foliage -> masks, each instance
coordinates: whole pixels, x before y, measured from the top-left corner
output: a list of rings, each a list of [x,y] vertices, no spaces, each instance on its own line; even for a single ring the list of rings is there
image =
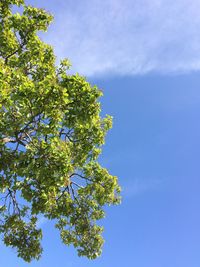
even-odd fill
[[[38,35],[38,31],[46,31],[53,17],[42,9],[26,6],[23,0],[0,0],[0,6],[0,145],[0,193],[1,197],[0,216],[0,231],[5,244],[16,249],[19,257],[29,262],[33,259],[39,259],[42,252],[40,241],[42,237],[42,230],[37,228],[37,220],[40,215],[56,222],[56,228],[60,231],[60,235],[63,242],[68,245],[72,244],[78,249],[78,254],[93,258],[100,255],[103,242],[101,234],[103,229],[95,223],[104,216],[103,205],[119,203],[119,195],[120,189],[115,176],[110,175],[106,169],[101,167],[97,160],[101,150],[107,130],[111,128],[112,121],[110,117],[100,118],[100,104],[98,100],[102,93],[96,86],[91,86],[83,76],[66,74],[71,64],[66,59],[56,66],[54,53],[52,47],[42,42]],[[21,13],[14,13],[13,5],[18,5]]]

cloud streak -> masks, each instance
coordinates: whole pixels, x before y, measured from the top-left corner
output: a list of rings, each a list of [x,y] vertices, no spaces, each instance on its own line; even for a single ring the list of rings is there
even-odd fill
[[[62,1],[51,0],[51,6],[47,6],[55,15],[55,23],[51,28],[50,32],[45,35],[45,40],[54,45],[57,54],[59,58],[68,57],[72,62],[74,70],[89,76],[110,74],[125,75],[131,75],[144,74],[150,72],[168,73],[198,71],[200,68],[200,2],[197,0],[151,0],[106,0]],[[45,1],[42,0],[40,5]]]
[[[146,194],[147,193],[152,192],[158,190],[160,190],[164,181],[161,179],[151,179],[135,178],[133,179],[123,186],[122,187],[122,196],[124,196],[126,198],[130,198]]]

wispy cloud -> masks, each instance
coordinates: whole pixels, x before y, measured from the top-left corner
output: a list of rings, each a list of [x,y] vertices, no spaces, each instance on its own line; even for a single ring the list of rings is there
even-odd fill
[[[166,73],[173,72],[182,72],[195,71],[200,69],[200,1],[196,0],[134,0],[99,0],[69,1],[51,0],[51,9],[55,15],[55,23],[45,38],[49,43],[53,44],[59,57],[66,57],[70,58],[73,64],[73,69],[81,73],[89,76],[110,73],[114,73],[118,75],[128,75],[143,74],[150,71]]]
[[[40,228],[48,222],[48,219],[41,215],[38,220],[37,223],[37,227]]]
[[[154,191],[160,189],[162,187],[164,180],[160,179],[151,179],[135,178],[133,179],[123,186],[122,187],[122,194],[125,198],[129,198],[144,194],[148,192]]]

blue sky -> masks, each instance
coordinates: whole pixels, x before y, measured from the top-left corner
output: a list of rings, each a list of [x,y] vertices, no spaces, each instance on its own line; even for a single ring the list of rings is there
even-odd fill
[[[73,70],[87,76],[90,81],[104,90],[102,101],[102,114],[110,114],[114,116],[114,125],[108,135],[100,162],[113,174],[118,176],[122,189],[123,200],[121,205],[116,207],[106,207],[107,216],[102,222],[105,228],[104,236],[106,240],[101,258],[93,261],[78,257],[75,250],[62,245],[57,232],[49,222],[41,222],[44,233],[43,243],[44,251],[42,259],[38,262],[27,264],[20,260],[12,250],[0,244],[1,253],[0,266],[62,267],[119,267],[123,266],[150,267],[200,267],[200,261],[200,158],[200,125],[199,121],[200,109],[200,39],[199,35],[200,17],[200,1],[179,0],[175,1],[154,0],[150,1],[108,0],[101,1],[97,0],[71,1],[57,0],[33,0],[28,2],[46,8],[55,15],[55,21],[48,32],[42,38],[49,43],[53,44],[58,58],[69,57],[74,65]]]

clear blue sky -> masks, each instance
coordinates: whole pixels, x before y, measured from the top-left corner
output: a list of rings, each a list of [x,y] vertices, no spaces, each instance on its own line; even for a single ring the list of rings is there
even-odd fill
[[[106,208],[107,215],[102,223],[105,227],[104,236],[106,240],[101,257],[95,261],[79,258],[72,247],[68,248],[61,244],[59,236],[52,223],[40,221],[44,231],[43,246],[45,250],[40,261],[28,264],[17,258],[12,249],[6,248],[0,243],[1,254],[0,259],[0,266],[12,267],[16,266],[25,267],[29,266],[34,267],[94,267],[122,267],[200,267],[200,120],[200,75],[199,71],[200,55],[197,32],[200,20],[197,16],[198,1],[193,0],[192,4],[187,0],[178,1],[171,7],[167,5],[165,1],[152,1],[147,6],[148,0],[135,1],[134,7],[131,1],[125,0],[123,6],[121,0],[105,0],[104,4],[90,0],[82,1],[31,0],[30,3],[45,7],[55,15],[55,23],[51,26],[50,31],[43,38],[50,43],[54,44],[58,57],[70,57],[75,64],[75,69],[87,75],[89,80],[103,89],[104,93],[102,100],[102,114],[110,114],[114,116],[114,123],[113,128],[108,135],[101,159],[101,164],[109,169],[111,173],[118,176],[122,189],[123,200],[120,206]],[[98,26],[98,19],[101,25],[101,14],[95,13],[96,17],[88,16],[99,10],[107,10],[107,22],[103,21],[108,27],[105,32],[104,25]],[[154,10],[158,12],[156,18],[152,18]],[[126,28],[122,31],[123,16]],[[78,19],[78,14],[82,14],[81,24]],[[159,20],[163,19],[163,25],[157,24]],[[102,42],[102,52],[97,41]],[[91,28],[98,27],[98,34]],[[162,36],[165,29],[168,36]],[[118,33],[119,47],[116,43]],[[85,1],[85,10],[81,8]],[[81,34],[79,27],[85,30]],[[86,56],[90,59],[85,63]],[[174,25],[177,20],[177,29]],[[113,21],[113,26],[108,23]],[[145,31],[149,34],[146,38]],[[187,3],[191,4],[187,9]],[[64,32],[65,26],[68,31]]]

